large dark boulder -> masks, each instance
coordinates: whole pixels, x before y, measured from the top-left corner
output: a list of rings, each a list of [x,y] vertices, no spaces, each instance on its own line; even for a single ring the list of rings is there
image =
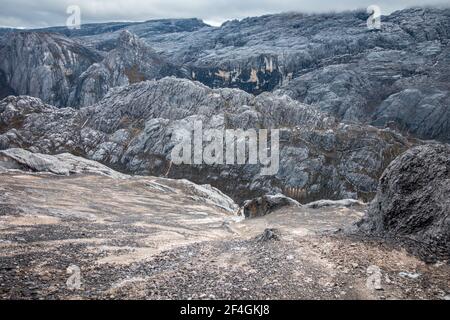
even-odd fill
[[[387,168],[381,177],[377,195],[371,204],[367,214],[358,224],[361,231],[395,241],[404,245],[411,251],[428,262],[433,262],[437,260],[448,260],[450,256],[450,146],[446,144],[432,144],[412,148],[392,162]]]

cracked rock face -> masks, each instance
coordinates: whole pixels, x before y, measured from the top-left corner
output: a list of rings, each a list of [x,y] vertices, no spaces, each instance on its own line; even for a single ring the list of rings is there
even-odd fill
[[[450,259],[450,200],[449,196],[450,192],[450,146],[434,144],[416,147],[407,151],[391,163],[381,177],[377,196],[373,201],[367,214],[359,224],[360,230],[405,244],[410,250],[428,261],[445,260]]]
[[[42,32],[14,32],[6,35],[2,40],[0,46],[0,68],[3,74],[3,78],[8,86],[17,94],[25,94],[40,98],[45,102],[59,106],[69,106],[69,95],[79,76],[91,65],[102,60],[102,55],[98,52],[88,48],[71,39],[65,37],[61,35]]]
[[[423,139],[434,139],[450,142],[449,80],[450,76],[449,60],[450,54],[450,9],[415,8],[398,11],[383,17],[381,31],[368,31],[366,27],[367,14],[359,11],[333,14],[308,15],[292,13],[248,18],[241,21],[230,21],[217,28],[205,27],[188,32],[165,33],[157,31],[144,32],[144,27],[130,26],[129,29],[135,32],[173,63],[184,63],[191,72],[192,78],[212,87],[228,87],[239,88],[254,94],[268,91],[279,90],[302,102],[313,105],[340,120],[361,122],[382,127],[389,126]],[[99,44],[103,42],[106,34],[89,36],[83,39]]]
[[[201,184],[211,184],[240,201],[270,193],[282,193],[301,202],[306,202],[327,198],[331,199],[354,198],[371,199],[376,191],[377,180],[390,161],[410,146],[411,142],[392,131],[351,124],[343,124],[309,106],[298,102],[288,97],[266,93],[256,96],[234,89],[211,89],[199,83],[175,78],[165,78],[158,81],[147,81],[111,90],[98,104],[78,110],[67,108],[60,109],[45,104],[38,99],[24,96],[6,98],[0,104],[0,149],[18,147],[41,153],[51,154],[68,152],[83,156],[129,173],[158,175],[174,178],[185,178]],[[260,176],[260,165],[171,165],[171,151],[180,138],[192,131],[194,121],[203,120],[203,129],[223,129],[280,128],[280,164],[278,172],[272,176]]]
[[[416,8],[397,11],[382,18],[382,30],[369,32],[366,25],[367,13],[359,11],[318,15],[294,13],[270,15],[226,22],[220,27],[211,27],[196,19],[158,20],[139,23],[108,23],[83,26],[82,30],[71,31],[66,28],[48,28],[39,33],[5,30],[0,43],[3,58],[0,67],[6,77],[4,82],[0,73],[0,92],[3,97],[12,92],[38,97],[51,105],[79,107],[97,103],[111,88],[144,80],[157,79],[170,75],[196,80],[213,88],[225,87],[238,88],[253,94],[274,91],[315,107],[339,120],[392,128],[422,139],[433,139],[450,142],[449,81],[449,52],[450,9]]]
[[[300,76],[280,88],[279,92],[287,94],[296,99],[315,106],[321,110],[343,120],[370,124],[380,127],[390,126],[401,132],[406,132],[423,139],[435,139],[446,142],[450,141],[450,107],[450,89],[449,85],[450,71],[448,67],[450,60],[450,48],[448,40],[440,41],[436,40],[417,44],[407,50],[399,49],[386,49],[376,48],[346,62],[322,67]]]
[[[107,53],[103,61],[93,64],[79,77],[70,102],[70,106],[87,106],[95,103],[105,96],[109,89],[119,86],[123,86],[146,80],[157,79],[167,76],[174,75],[183,76],[182,72],[177,67],[166,62],[155,51],[136,36],[127,31],[123,31],[120,35],[115,48]]]
[[[98,102],[111,88],[151,79],[158,79],[168,75],[184,76],[179,68],[167,62],[151,48],[136,36],[125,30],[121,32],[113,50],[106,52],[98,51],[83,45],[82,41],[71,39],[57,33],[35,32],[13,32],[8,34],[0,42],[0,54],[3,58],[0,62],[0,76],[1,98],[13,93],[24,94],[40,98],[45,102],[60,107],[70,106],[74,107],[87,106]]]

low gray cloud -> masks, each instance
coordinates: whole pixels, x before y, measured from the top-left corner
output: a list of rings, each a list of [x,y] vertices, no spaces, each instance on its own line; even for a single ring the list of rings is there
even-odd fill
[[[325,0],[321,1],[317,0],[110,0],[106,1],[94,0],[0,0],[0,26],[21,27],[42,27],[60,25],[64,25],[67,18],[66,10],[69,5],[77,5],[81,8],[82,16],[82,23],[113,21],[142,21],[159,18],[190,18],[195,17],[216,25],[231,19],[239,19],[252,16],[290,11],[296,11],[308,13],[350,10],[364,8],[373,4],[380,6],[383,14],[388,14],[395,10],[413,6],[441,6],[448,5],[448,0],[402,0],[398,1],[386,0],[361,0]]]

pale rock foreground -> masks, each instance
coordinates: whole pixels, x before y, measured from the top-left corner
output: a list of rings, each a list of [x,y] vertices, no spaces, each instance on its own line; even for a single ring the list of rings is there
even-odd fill
[[[1,299],[28,298],[69,299],[85,298],[126,299],[207,298],[266,299],[335,299],[446,298],[450,274],[449,266],[445,264],[428,265],[400,250],[393,249],[381,243],[348,237],[333,233],[338,229],[351,224],[362,217],[364,207],[311,209],[300,206],[283,207],[266,216],[244,221],[237,216],[237,207],[231,199],[212,187],[196,185],[188,181],[149,177],[134,177],[108,171],[102,166],[67,154],[54,156],[40,155],[17,149],[1,152],[0,172],[0,295]],[[378,266],[382,290],[374,290],[366,286],[368,279],[367,269],[374,265]],[[45,168],[70,167],[75,163],[89,170],[71,170],[55,174]],[[268,228],[277,236],[260,241]],[[400,276],[405,273],[420,274],[418,280]],[[68,275],[68,269],[78,271]]]

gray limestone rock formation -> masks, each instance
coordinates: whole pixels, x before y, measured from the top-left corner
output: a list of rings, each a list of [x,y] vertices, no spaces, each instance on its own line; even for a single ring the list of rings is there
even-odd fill
[[[310,106],[298,102],[288,97],[266,93],[256,96],[234,89],[212,89],[197,82],[173,78],[165,78],[158,81],[145,81],[129,86],[112,89],[102,100],[92,106],[79,109],[59,108],[44,104],[40,99],[24,96],[7,98],[0,102],[0,149],[19,147],[35,152],[51,154],[67,152],[94,160],[128,173],[156,175],[188,179],[197,183],[213,185],[240,201],[270,193],[282,193],[303,203],[320,199],[360,198],[367,201],[375,194],[378,179],[386,166],[399,154],[411,146],[411,142],[389,129],[381,130],[374,127],[340,123]],[[171,165],[171,150],[182,138],[191,133],[194,122],[202,120],[204,129],[280,129],[280,161],[278,173],[271,176],[261,176],[261,165]]]
[[[347,208],[355,206],[362,206],[366,204],[358,200],[352,199],[342,199],[340,200],[320,200],[306,204],[305,207],[313,209],[318,209],[330,207],[339,208]]]
[[[360,231],[398,242],[405,245],[412,251],[428,261],[436,261],[437,259],[448,260],[450,256],[450,145],[432,144],[415,147],[409,150],[391,163],[381,177],[377,196],[373,201],[367,214],[358,224]]]
[[[18,31],[7,34],[0,43],[0,66],[3,76],[0,73],[0,85],[4,78],[4,83],[18,95],[24,94],[40,98],[47,103],[59,106],[69,106],[69,95],[81,74],[93,64],[102,60],[102,54],[86,47],[75,41],[58,34],[42,32],[34,32]]]
[[[115,48],[107,53],[103,61],[94,64],[87,69],[79,78],[70,98],[70,105],[75,107],[92,105],[105,96],[109,89],[120,86],[123,86],[146,80],[159,79],[165,76],[176,75],[182,77],[183,73],[175,66],[168,63],[157,54],[152,48],[147,45],[136,36],[125,30],[121,32]]]
[[[82,40],[75,40],[56,33],[22,31],[9,33],[0,42],[0,54],[2,58],[0,62],[0,93],[2,97],[12,94],[22,94],[40,98],[45,102],[60,107],[72,106],[76,108],[93,104],[100,100],[107,92],[111,88],[151,79],[157,79],[171,75],[183,77],[187,74],[177,67],[167,62],[150,47],[128,31],[124,30],[120,33],[114,49],[108,52],[102,52],[85,46]]]
[[[90,105],[100,100],[110,88],[150,79],[157,79],[169,75],[197,80],[213,88],[224,87],[239,88],[253,94],[275,91],[310,105],[340,120],[391,128],[422,139],[434,139],[446,142],[450,141],[449,83],[450,73],[449,62],[450,9],[414,8],[394,12],[382,18],[382,30],[368,30],[366,25],[367,15],[364,11],[323,14],[288,13],[248,18],[238,21],[228,21],[220,27],[211,27],[196,19],[158,20],[139,23],[111,23],[87,25],[80,30],[71,31],[66,28],[49,28],[36,32],[21,32],[5,29],[0,45],[3,59],[0,65],[4,78],[0,73],[0,94],[25,94],[41,98],[44,102],[59,106],[77,107]]]

